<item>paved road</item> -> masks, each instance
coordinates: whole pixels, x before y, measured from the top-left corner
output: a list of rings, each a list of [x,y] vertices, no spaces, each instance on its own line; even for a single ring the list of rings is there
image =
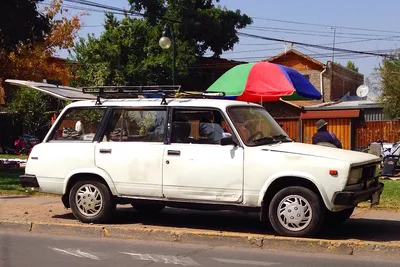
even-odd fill
[[[341,266],[358,266],[362,267],[375,266],[385,267],[390,266],[399,266],[399,262],[386,259],[377,259],[373,257],[342,256],[319,254],[304,254],[252,249],[225,248],[208,246],[199,246],[186,244],[168,243],[149,243],[127,240],[99,239],[91,239],[75,237],[67,237],[31,234],[20,234],[0,232],[0,267],[36,266],[47,267],[69,267],[94,266],[98,267],[121,266],[153,267],[184,266],[231,267],[236,266],[240,267],[251,266],[291,266],[295,267],[330,266],[334,267]]]

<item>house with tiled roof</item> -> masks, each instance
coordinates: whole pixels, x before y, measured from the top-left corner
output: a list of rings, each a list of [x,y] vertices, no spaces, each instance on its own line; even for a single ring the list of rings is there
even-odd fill
[[[344,67],[339,64],[329,61],[326,63],[319,61],[295,49],[291,49],[264,60],[263,61],[284,65],[292,68],[303,74],[321,93],[323,97],[322,102],[336,101],[342,99],[346,94],[355,95],[357,88],[364,83],[364,75]],[[303,101],[298,103],[308,106],[308,103]]]

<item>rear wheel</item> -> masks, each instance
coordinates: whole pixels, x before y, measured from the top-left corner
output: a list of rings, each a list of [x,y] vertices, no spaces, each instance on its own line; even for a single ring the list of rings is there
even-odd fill
[[[152,215],[160,213],[165,207],[164,205],[156,204],[132,204],[133,208],[138,212],[147,215]]]
[[[304,187],[296,186],[281,189],[273,198],[269,207],[269,219],[274,230],[279,234],[284,236],[305,237],[313,236],[320,230],[325,213],[325,209],[318,195],[309,189]]]
[[[75,217],[82,222],[89,223],[103,223],[107,221],[115,210],[116,209],[116,205],[113,197],[107,186],[101,182],[89,180],[84,180],[82,181],[78,181],[72,188],[69,195],[69,201],[71,209]]]

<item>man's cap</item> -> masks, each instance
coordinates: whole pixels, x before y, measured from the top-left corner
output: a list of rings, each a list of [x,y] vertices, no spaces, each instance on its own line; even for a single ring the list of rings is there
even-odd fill
[[[323,127],[328,124],[325,120],[321,119],[319,120],[318,120],[316,124],[317,130],[321,129]]]

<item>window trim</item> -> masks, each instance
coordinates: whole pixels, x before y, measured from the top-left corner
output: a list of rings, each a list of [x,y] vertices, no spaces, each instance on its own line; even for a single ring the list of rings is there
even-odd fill
[[[168,121],[168,108],[163,106],[108,106],[108,111],[106,120],[102,123],[101,131],[99,131],[98,136],[96,135],[95,137],[97,142],[102,142],[108,123],[109,123],[114,111],[117,110],[123,110],[128,111],[126,110],[142,111],[146,110],[155,111],[159,110],[166,111],[165,121],[164,125],[163,136],[162,141],[151,141],[153,142],[138,141],[124,142],[127,143],[136,143],[140,142],[151,143],[161,143],[165,144],[166,136],[166,132]]]
[[[184,106],[171,106],[167,108],[171,111],[170,112],[168,119],[169,130],[168,131],[168,136],[167,145],[171,145],[172,125],[173,120],[172,122],[173,115],[175,110],[188,110],[193,111],[197,110],[202,111],[217,111],[221,113],[222,117],[226,122],[232,130],[232,136],[233,140],[237,143],[238,147],[243,147],[243,143],[242,145],[241,141],[242,140],[237,137],[238,134],[235,127],[233,126],[232,122],[225,112],[222,109],[214,107],[206,107],[192,106],[188,107]],[[199,145],[203,146],[206,145],[210,145],[215,146],[215,144],[198,144],[194,143],[189,145]],[[173,143],[174,145],[177,144],[188,144],[186,143]]]
[[[51,130],[46,137],[44,141],[44,143],[92,143],[96,141],[96,138],[99,131],[100,130],[106,116],[107,112],[107,107],[101,106],[81,106],[77,107],[71,107],[66,109],[62,112],[61,116],[57,121],[52,127]],[[94,138],[91,141],[87,140],[53,140],[53,138],[62,122],[64,121],[67,115],[71,113],[71,111],[75,111],[76,110],[104,110],[104,112],[100,121],[99,125],[96,130]]]

